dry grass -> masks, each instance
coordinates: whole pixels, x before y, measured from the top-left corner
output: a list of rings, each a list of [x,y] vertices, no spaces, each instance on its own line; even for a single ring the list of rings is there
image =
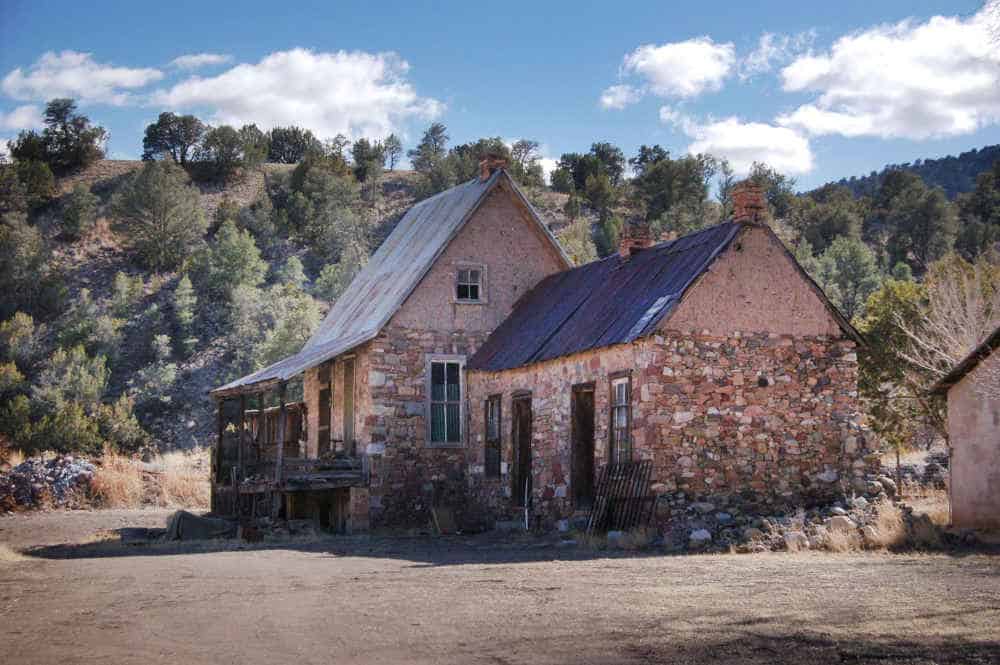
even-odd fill
[[[173,452],[155,457],[148,463],[105,450],[91,484],[91,496],[96,505],[107,508],[133,508],[145,505],[198,509],[208,507],[210,498],[208,451],[201,449],[188,452]]]
[[[876,531],[876,540],[871,545],[885,549],[900,547],[906,543],[907,537],[906,526],[903,519],[903,513],[899,506],[888,500],[881,500],[877,506],[877,515],[873,526]]]
[[[906,495],[905,502],[913,508],[915,514],[926,514],[934,524],[940,527],[948,526],[950,522],[950,502],[947,490],[927,488],[912,488],[910,493]]]
[[[828,528],[823,534],[822,539],[822,546],[828,551],[841,553],[857,551],[861,549],[863,544],[861,537],[856,530],[848,531]]]
[[[21,553],[0,542],[0,564],[13,563],[27,559]]]
[[[16,467],[25,461],[26,457],[25,453],[19,449],[10,449],[6,456],[2,461],[10,465],[10,467]]]
[[[142,505],[145,492],[141,468],[135,460],[106,450],[99,461],[99,465],[91,481],[91,496],[94,502],[101,507],[110,508],[128,508]]]

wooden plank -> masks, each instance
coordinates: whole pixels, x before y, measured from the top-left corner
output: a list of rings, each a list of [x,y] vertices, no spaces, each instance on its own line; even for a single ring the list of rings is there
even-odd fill
[[[285,421],[286,417],[285,400],[286,394],[286,382],[281,382],[278,387],[279,409],[278,413],[277,434],[277,445],[275,463],[276,467],[275,476],[275,482],[279,490],[274,504],[273,513],[273,517],[277,518],[280,512],[280,505],[281,497],[280,488],[282,481],[283,467],[283,454],[286,425]]]

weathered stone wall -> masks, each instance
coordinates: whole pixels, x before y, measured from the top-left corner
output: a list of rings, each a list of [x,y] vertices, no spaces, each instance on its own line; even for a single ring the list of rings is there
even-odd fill
[[[952,451],[950,470],[950,488],[953,524],[967,528],[981,528],[1000,527],[1000,399],[986,391],[983,384],[1000,374],[1000,352],[994,352],[948,391],[948,426]]]
[[[425,411],[427,402],[426,363],[428,354],[468,357],[485,340],[485,334],[457,332],[446,333],[389,325],[370,344],[367,379],[372,405],[365,417],[364,430],[367,452],[371,458],[371,517],[373,525],[424,525],[428,523],[430,501],[441,501],[452,506],[463,506],[466,487],[466,446],[464,441],[456,446],[429,445]],[[462,435],[468,435],[468,407]]]
[[[544,521],[551,522],[571,515],[571,391],[573,384],[595,382],[595,466],[599,472],[608,457],[610,375],[631,368],[634,459],[653,459],[655,490],[663,496],[658,505],[658,518],[668,520],[672,508],[698,498],[720,495],[738,496],[745,502],[770,504],[793,503],[842,491],[841,481],[863,476],[870,461],[860,429],[856,384],[857,361],[853,341],[820,337],[797,337],[761,334],[718,337],[673,333],[499,373],[470,373],[472,447],[469,452],[471,478],[501,518],[509,508],[509,473],[500,482],[483,480],[483,400],[491,394],[503,394],[503,462],[511,463],[511,393],[522,388],[533,391],[532,468],[535,510]]]

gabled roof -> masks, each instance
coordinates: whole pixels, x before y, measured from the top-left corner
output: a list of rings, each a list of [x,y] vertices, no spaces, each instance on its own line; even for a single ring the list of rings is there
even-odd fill
[[[949,388],[960,381],[996,350],[1000,347],[1000,326],[962,360],[947,374],[934,384],[930,391],[935,394],[947,394]]]
[[[476,178],[421,201],[409,209],[394,229],[331,308],[324,321],[299,353],[212,391],[217,394],[235,392],[252,385],[286,380],[375,337],[406,300],[435,262],[493,189],[503,181],[526,207],[530,217],[560,256],[565,266],[572,265],[554,237],[505,170],[499,168],[485,181]]]
[[[641,251],[625,260],[616,253],[602,260],[549,276],[521,298],[510,315],[494,332],[467,363],[470,370],[500,371],[619,343],[628,343],[652,333],[661,321],[670,316],[688,289],[729,245],[746,224],[729,221]],[[799,268],[846,334],[859,342],[861,338],[806,273]],[[794,264],[794,257],[785,250]]]

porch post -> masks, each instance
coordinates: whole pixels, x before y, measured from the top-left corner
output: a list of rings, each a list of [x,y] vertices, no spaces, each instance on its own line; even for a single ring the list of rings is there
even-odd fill
[[[223,408],[223,399],[216,396],[215,401],[217,412],[217,438],[214,451],[211,457],[211,484],[212,488],[210,506],[210,511],[217,514],[220,508],[217,486],[218,473],[221,466],[221,461],[224,431]]]
[[[285,399],[286,397],[286,382],[280,382],[278,388],[279,407],[278,412],[277,435],[277,445],[275,462],[275,484],[277,492],[273,506],[274,517],[277,518],[282,503],[284,499],[281,489],[282,484],[283,462],[283,452],[286,427],[285,421],[286,417]]]
[[[246,394],[240,394],[240,421],[238,442],[237,455],[237,467],[239,471],[238,476],[241,480],[245,475],[244,468],[245,456],[244,449],[246,445],[247,437],[246,427],[247,423],[246,415],[247,405],[247,399]]]

